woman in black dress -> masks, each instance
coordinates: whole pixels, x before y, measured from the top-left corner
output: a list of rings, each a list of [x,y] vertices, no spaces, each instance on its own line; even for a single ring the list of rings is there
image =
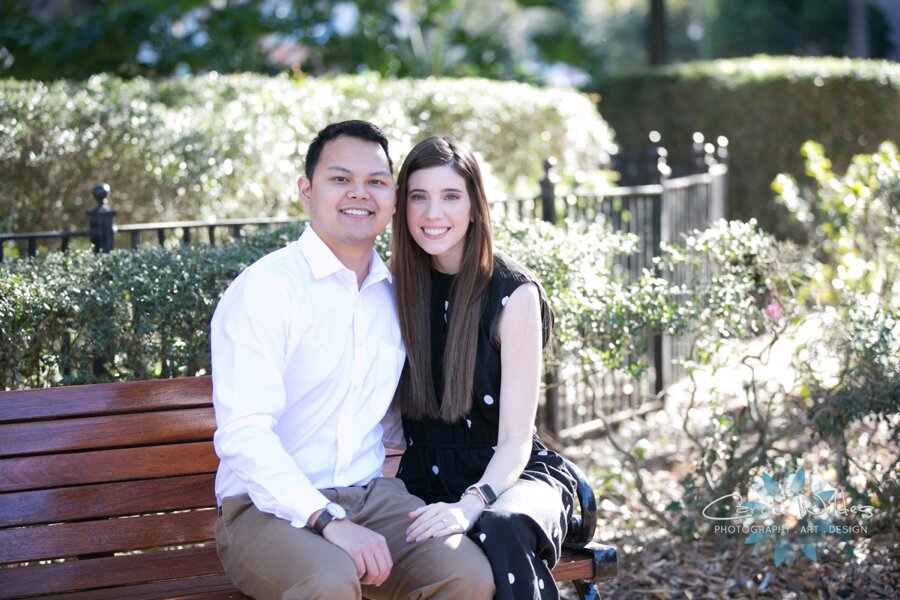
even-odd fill
[[[418,144],[405,159],[398,180],[398,205],[393,221],[392,261],[400,321],[408,358],[397,396],[407,445],[398,474],[410,490],[430,504],[410,514],[413,521],[406,534],[410,542],[464,532],[483,548],[493,567],[497,599],[559,598],[559,594],[550,571],[558,559],[574,505],[575,485],[560,456],[547,449],[534,434],[543,347],[549,338],[553,319],[543,289],[528,270],[492,248],[491,222],[480,169],[472,153],[452,137],[432,137]]]

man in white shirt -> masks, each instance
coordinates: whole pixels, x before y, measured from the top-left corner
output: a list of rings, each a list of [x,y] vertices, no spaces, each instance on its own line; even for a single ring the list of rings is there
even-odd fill
[[[217,550],[226,572],[238,588],[257,599],[443,598],[465,600],[494,597],[493,576],[484,554],[468,537],[458,535],[415,543],[405,541],[410,512],[424,503],[408,493],[400,480],[382,478],[384,429],[399,429],[399,417],[388,410],[405,360],[389,273],[373,245],[395,211],[395,185],[386,137],[377,127],[363,121],[346,121],[323,128],[309,148],[304,176],[298,180],[300,196],[311,222],[298,241],[266,256],[245,270],[223,295],[212,321],[213,400],[217,419],[215,446],[220,462],[215,484],[220,516],[216,524]]]

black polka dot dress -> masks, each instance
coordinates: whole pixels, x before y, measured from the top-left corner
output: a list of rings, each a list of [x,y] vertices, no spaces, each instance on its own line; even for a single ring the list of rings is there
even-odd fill
[[[509,297],[520,285],[534,283],[533,277],[509,258],[496,254],[494,274],[483,298],[479,332],[472,408],[461,421],[451,424],[435,419],[414,420],[404,417],[403,422],[407,445],[398,474],[411,492],[429,502],[456,502],[468,486],[480,479],[493,455],[498,441],[501,371],[500,346],[496,337],[498,320]],[[519,480],[484,512],[468,534],[484,550],[493,568],[498,600],[559,599],[559,593],[550,571],[557,562],[573,510],[576,485],[557,454],[549,450],[535,436],[530,459]],[[453,313],[449,302],[453,276],[432,270],[431,326],[433,371],[437,396],[441,398],[443,382],[441,370],[448,325]]]

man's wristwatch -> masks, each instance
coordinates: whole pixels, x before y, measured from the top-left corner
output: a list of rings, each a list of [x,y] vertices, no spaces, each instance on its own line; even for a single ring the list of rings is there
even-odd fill
[[[346,519],[347,514],[344,508],[337,503],[329,502],[319,516],[312,525],[312,527],[319,535],[324,535],[324,530],[327,525],[334,520],[341,520]]]

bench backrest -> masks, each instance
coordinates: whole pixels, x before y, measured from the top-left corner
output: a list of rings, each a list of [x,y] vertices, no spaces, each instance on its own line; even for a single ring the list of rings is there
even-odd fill
[[[222,572],[212,541],[215,517],[214,476],[217,464],[211,441],[215,428],[209,377],[202,377],[43,389],[0,393],[0,599],[215,574]],[[16,568],[26,562],[29,568]]]
[[[215,551],[214,530],[216,516],[214,479],[218,461],[211,442],[215,427],[209,376],[4,392],[0,392],[0,600],[69,592],[91,599],[182,597],[187,589],[193,598],[241,598],[225,576]],[[569,550],[553,572],[556,580],[590,580],[615,574],[615,550]],[[593,535],[595,500],[587,482],[580,482],[581,507],[588,507],[578,522],[582,544]],[[385,464],[385,476],[394,476],[400,457],[395,453]],[[119,586],[132,586],[125,593]]]

